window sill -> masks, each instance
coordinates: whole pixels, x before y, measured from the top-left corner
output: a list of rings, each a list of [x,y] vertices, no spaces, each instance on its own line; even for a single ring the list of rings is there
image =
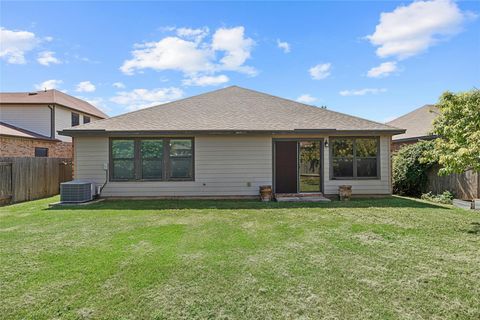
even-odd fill
[[[193,182],[196,180],[188,178],[190,179],[171,179],[167,180],[163,179],[140,179],[124,180],[114,179],[110,179],[109,182],[179,182]]]
[[[330,180],[381,180],[381,177],[330,177]]]

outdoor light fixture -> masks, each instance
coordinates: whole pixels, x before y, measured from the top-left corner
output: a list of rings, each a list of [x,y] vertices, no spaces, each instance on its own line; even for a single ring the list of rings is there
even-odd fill
[[[325,140],[325,145],[324,143],[325,148],[328,148],[329,144],[328,145],[328,140]]]

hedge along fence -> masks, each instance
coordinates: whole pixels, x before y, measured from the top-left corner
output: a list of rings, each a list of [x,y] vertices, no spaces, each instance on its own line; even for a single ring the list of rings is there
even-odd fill
[[[0,203],[13,203],[37,199],[59,194],[59,186],[61,182],[72,180],[72,160],[65,158],[2,157],[0,157]]]
[[[393,157],[393,189],[394,193],[402,195],[414,196],[418,197],[423,193],[431,192],[434,194],[441,194],[445,191],[450,191],[457,199],[470,200],[480,198],[480,178],[479,173],[471,170],[458,174],[454,174],[443,176],[438,175],[440,168],[438,164],[430,162],[424,162],[422,158],[425,153],[433,148],[432,141],[420,141],[418,143],[402,147]]]

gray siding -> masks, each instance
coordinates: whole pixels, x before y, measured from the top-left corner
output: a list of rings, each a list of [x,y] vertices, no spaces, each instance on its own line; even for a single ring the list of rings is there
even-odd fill
[[[14,106],[2,105],[0,108],[0,121],[4,122],[8,124],[46,136],[50,138],[51,132],[51,112],[49,107],[45,105],[31,106]]]
[[[390,136],[382,136],[380,139],[380,179],[366,180],[330,180],[329,171],[329,153],[327,149],[324,155],[325,164],[324,168],[325,194],[338,194],[338,187],[341,185],[352,185],[352,194],[363,195],[382,195],[391,194],[390,169]]]
[[[103,191],[102,196],[135,196],[139,197],[158,196],[253,196],[258,195],[259,185],[272,185],[272,136],[206,136],[195,136],[195,181],[157,182],[109,182]],[[324,177],[325,194],[338,194],[338,186],[344,184],[353,185],[353,194],[362,195],[386,195],[391,194],[390,163],[390,136],[381,136],[380,141],[380,179],[370,180],[330,180],[329,173],[329,159],[328,148],[324,153],[324,165],[323,169]],[[104,184],[106,175],[103,165],[108,166],[108,155],[109,149],[108,138],[96,137],[79,137],[74,139],[75,145],[75,178],[92,180],[99,184]],[[328,137],[310,134],[309,138],[326,138]],[[275,138],[293,138],[299,136],[280,136],[276,135]]]
[[[195,181],[145,182],[109,182],[102,193],[103,196],[136,196],[140,197],[155,196],[257,196],[260,185],[271,184],[272,178],[272,167],[271,138],[267,136],[196,136],[195,141]],[[108,138],[75,138],[75,178],[93,180],[99,184],[103,184],[105,177],[104,164],[108,163]]]
[[[80,114],[80,124],[83,124],[85,114],[78,111],[74,111],[57,105],[55,108],[55,130],[57,131],[69,128],[71,127],[71,116],[72,112]],[[70,142],[72,141],[71,137],[59,135],[56,131],[56,138],[66,142]],[[90,115],[91,122],[100,119]]]

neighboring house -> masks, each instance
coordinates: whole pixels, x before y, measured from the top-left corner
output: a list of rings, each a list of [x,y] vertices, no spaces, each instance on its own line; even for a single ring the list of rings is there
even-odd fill
[[[109,117],[92,105],[85,101],[56,90],[47,90],[38,92],[8,93],[0,93],[0,156],[7,157],[26,157],[43,156],[72,158],[72,138],[59,135],[56,131],[101,119]]]
[[[435,105],[426,105],[402,116],[387,123],[388,125],[400,128],[407,129],[404,134],[397,135],[392,138],[392,151],[397,151],[404,146],[416,143],[422,140],[432,140],[438,137],[432,134],[433,126],[433,120],[440,114],[440,110]],[[428,177],[427,190],[435,194],[440,194],[448,190],[458,198],[466,200],[478,199],[480,196],[480,173],[469,170],[462,173],[443,176],[438,175],[440,165],[436,165],[428,171]]]
[[[63,130],[61,134],[74,137],[74,156],[75,178],[90,180],[102,186],[107,181],[101,196],[111,197],[257,197],[260,185],[272,185],[275,193],[323,193],[327,195],[337,195],[339,185],[353,185],[353,195],[391,195],[391,175],[390,150],[391,136],[405,131],[390,126],[238,87],[233,86],[227,88],[106,119],[101,121]]]
[[[406,129],[405,133],[392,137],[392,151],[397,151],[404,145],[416,143],[421,140],[429,140],[434,139],[437,137],[431,134],[433,127],[433,121],[440,112],[436,106],[432,105],[425,105],[387,123],[389,125],[394,127]]]

